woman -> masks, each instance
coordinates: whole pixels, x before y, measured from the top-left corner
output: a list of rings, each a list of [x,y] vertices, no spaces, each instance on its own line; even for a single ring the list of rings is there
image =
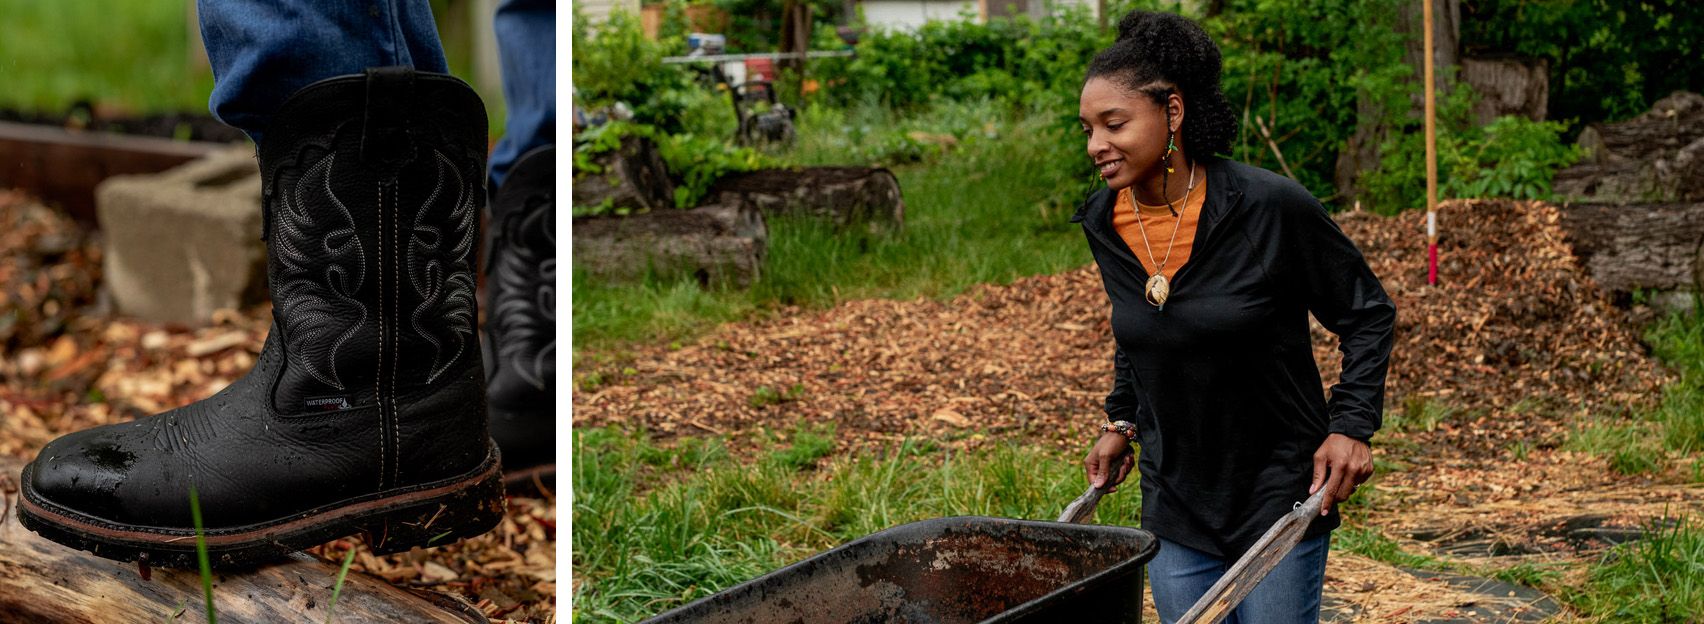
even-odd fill
[[[1316,622],[1330,532],[1339,522],[1330,510],[1372,474],[1369,440],[1380,425],[1395,308],[1362,256],[1306,188],[1272,172],[1224,159],[1238,126],[1220,87],[1221,53],[1197,24],[1173,14],[1134,12],[1120,20],[1118,41],[1091,61],[1080,99],[1080,117],[1089,155],[1108,185],[1088,199],[1073,219],[1082,223],[1112,305],[1115,383],[1104,404],[1108,422],[1084,462],[1089,479],[1098,487],[1117,487],[1137,464],[1143,497],[1142,525],[1160,538],[1161,548],[1148,570],[1161,621],[1174,622],[1292,505],[1325,487],[1327,503],[1300,543],[1238,607],[1227,623]],[[1341,380],[1323,397],[1309,337],[1308,313],[1340,337],[1344,356]],[[1141,447],[1139,462],[1129,444],[1134,440]]]

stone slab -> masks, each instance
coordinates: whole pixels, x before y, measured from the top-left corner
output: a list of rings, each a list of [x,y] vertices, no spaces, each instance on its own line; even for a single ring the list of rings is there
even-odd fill
[[[120,313],[154,321],[193,326],[209,322],[215,310],[250,305],[265,299],[266,252],[262,241],[261,184],[257,161],[248,147],[219,152],[158,174],[114,176],[96,187],[97,216],[104,241],[103,266],[105,282]]]

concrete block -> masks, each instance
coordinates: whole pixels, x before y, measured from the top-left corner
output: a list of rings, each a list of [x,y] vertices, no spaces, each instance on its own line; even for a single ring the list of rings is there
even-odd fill
[[[104,280],[120,313],[154,321],[193,325],[208,323],[216,309],[242,307],[265,299],[266,253],[261,237],[262,222],[260,173],[252,149],[243,147],[217,153],[158,174],[114,176],[96,187],[97,217],[102,234]]]

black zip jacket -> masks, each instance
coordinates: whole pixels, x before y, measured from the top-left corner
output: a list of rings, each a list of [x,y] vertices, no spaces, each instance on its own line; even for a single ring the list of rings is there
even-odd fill
[[[1163,310],[1144,300],[1147,272],[1111,224],[1115,193],[1104,188],[1090,196],[1072,219],[1082,224],[1111,302],[1115,383],[1104,404],[1108,419],[1137,424],[1144,528],[1172,541],[1229,559],[1241,556],[1276,520],[1309,495],[1313,454],[1331,432],[1367,442],[1380,425],[1396,309],[1359,251],[1304,186],[1269,171],[1224,159],[1203,159],[1208,187],[1191,255],[1176,274]],[[1326,400],[1310,341],[1308,313],[1342,339],[1343,374]],[[1326,533],[1340,524],[1335,512],[1312,523],[1307,537]]]

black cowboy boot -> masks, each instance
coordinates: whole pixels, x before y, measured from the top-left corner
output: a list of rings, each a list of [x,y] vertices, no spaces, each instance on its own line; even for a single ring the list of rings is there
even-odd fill
[[[545,486],[554,484],[555,259],[554,202],[555,162],[553,146],[530,151],[517,162],[492,202],[487,266],[487,314],[485,342],[491,434],[501,448],[506,475],[511,485],[528,485],[536,475]]]
[[[445,544],[483,533],[500,522],[503,506],[498,454],[487,433],[483,368],[475,334],[474,251],[483,192],[486,119],[477,94],[454,77],[387,68],[317,82],[285,101],[260,151],[274,323],[255,369],[209,399],[151,417],[69,434],[47,445],[23,473],[20,521],[47,538],[109,558],[183,568],[197,564],[189,492],[197,491],[208,549],[216,566],[245,565],[363,531],[379,553]]]

